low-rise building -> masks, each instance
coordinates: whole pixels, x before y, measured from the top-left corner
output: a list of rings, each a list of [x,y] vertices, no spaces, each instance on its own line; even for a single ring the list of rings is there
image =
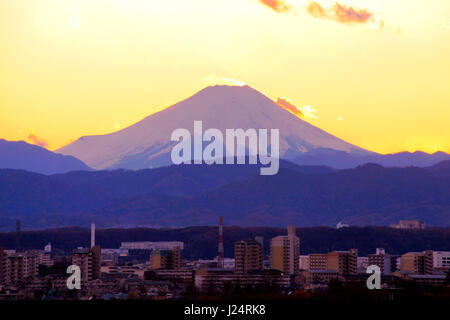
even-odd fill
[[[391,224],[390,226],[391,228],[400,229],[425,229],[425,225],[423,221],[415,220],[400,220],[398,224]]]
[[[138,249],[145,250],[172,250],[172,248],[177,247],[181,250],[185,249],[184,248],[184,242],[178,241],[153,242],[147,241],[140,241],[136,242],[122,242],[120,248],[120,249],[124,249],[129,250],[135,249],[140,250]]]
[[[450,251],[433,251],[433,268],[438,270],[442,270],[447,271],[445,270],[450,270]]]
[[[299,284],[306,285],[321,283],[327,283],[333,279],[339,279],[339,274],[337,271],[333,270],[305,270],[300,272],[299,276],[297,276],[295,281]]]
[[[250,272],[246,274],[236,274],[233,269],[212,268],[196,270],[194,284],[195,282],[195,287],[201,291],[218,290],[222,290],[227,285],[243,288],[253,287],[262,285],[272,287],[277,287],[281,288],[288,287],[291,283],[291,276],[283,273],[278,270],[266,270],[258,272]]]
[[[118,274],[125,274],[134,275],[138,277],[143,279],[146,268],[142,265],[120,266],[114,265],[116,266],[110,266],[106,265],[101,267],[101,274],[107,274],[111,275]]]
[[[119,264],[119,257],[129,256],[128,255],[128,249],[113,249],[105,248],[107,249],[102,248],[101,251],[101,257],[102,263],[107,264]],[[146,260],[144,261],[148,260],[148,256]]]
[[[217,266],[218,258],[217,260],[217,256],[215,259],[201,259],[189,262],[187,265],[193,267],[197,269],[206,268],[213,268]],[[234,269],[235,267],[235,259],[233,258],[224,258],[224,269]],[[270,262],[269,260],[269,264],[268,268],[270,268]]]
[[[180,281],[186,283],[192,283],[194,278],[195,271],[193,269],[189,268],[182,268],[178,269],[160,269],[154,270],[155,274],[161,279],[166,280],[171,280]]]
[[[442,273],[430,274],[417,274],[411,273],[408,271],[397,271],[392,274],[399,278],[406,281],[412,281],[419,284],[423,285],[427,285],[440,286],[446,283],[446,275]]]
[[[356,274],[358,265],[358,249],[351,249],[347,251],[334,251],[327,253],[314,253],[308,255],[309,264],[309,268],[305,270],[333,270],[341,274]]]
[[[180,250],[184,250],[184,243],[179,241],[167,241],[161,242],[141,241],[136,242],[122,242],[120,247],[121,253],[117,258],[119,264],[130,264],[128,263],[136,264],[148,262],[153,251],[172,251],[176,246]],[[123,253],[126,252],[126,254]]]
[[[423,252],[410,252],[406,253],[401,256],[400,265],[400,271],[406,271],[413,274],[433,274],[433,250],[428,250]]]
[[[357,269],[358,273],[366,272],[367,268],[369,265],[369,258],[367,257],[358,257],[357,260]]]

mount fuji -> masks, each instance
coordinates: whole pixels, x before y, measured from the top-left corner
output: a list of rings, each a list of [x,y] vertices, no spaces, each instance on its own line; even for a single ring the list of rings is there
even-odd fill
[[[280,137],[280,157],[286,159],[298,159],[305,155],[323,150],[343,153],[352,157],[368,157],[375,154],[344,141],[322,130],[299,118],[256,90],[248,86],[230,86],[219,85],[207,87],[188,98],[148,117],[133,125],[122,130],[107,135],[84,136],[72,143],[56,151],[61,154],[74,156],[95,169],[113,169],[122,168],[135,170],[139,169],[160,167],[172,164],[170,157],[171,149],[177,143],[170,140],[172,131],[179,128],[188,129],[192,134],[194,120],[202,120],[204,130],[211,128],[217,128],[223,132],[227,129],[279,129]]]

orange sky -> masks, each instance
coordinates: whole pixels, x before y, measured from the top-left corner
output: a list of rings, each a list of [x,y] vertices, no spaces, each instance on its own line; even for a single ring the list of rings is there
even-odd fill
[[[149,115],[191,95],[205,86],[219,82],[230,83],[233,78],[246,83],[275,99],[286,96],[311,117],[307,121],[349,142],[380,153],[421,150],[432,152],[439,150],[450,152],[450,2],[446,0],[377,0],[342,0],[337,7],[334,1],[318,1],[312,5],[310,1],[218,0],[16,0],[0,1],[0,138],[11,140],[25,140],[55,149],[83,135],[108,133],[130,125]]]

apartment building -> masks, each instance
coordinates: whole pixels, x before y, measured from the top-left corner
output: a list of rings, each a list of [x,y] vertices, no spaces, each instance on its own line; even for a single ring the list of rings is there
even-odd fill
[[[299,269],[302,270],[308,270],[310,265],[309,258],[309,256],[307,255],[300,255],[299,260]]]
[[[38,261],[37,256],[33,254],[28,252],[22,253],[12,253],[7,255],[3,257],[3,276],[2,276],[4,283],[18,283],[22,282],[24,278],[37,275],[38,273]]]
[[[324,254],[319,253],[315,254],[310,254],[308,255],[309,259],[309,265],[307,270],[326,270],[328,266],[327,265],[327,255],[326,253]]]
[[[391,256],[391,255],[385,253],[385,250],[382,248],[377,248],[375,254],[369,254],[368,257],[368,265],[375,265],[379,267],[382,274],[386,275],[390,275],[395,269],[394,262]]]
[[[42,265],[48,267],[54,266],[53,265],[54,263],[50,255],[50,253],[46,252],[43,250],[30,250],[32,251],[27,251],[31,254],[35,255],[37,259],[37,263],[38,265]]]
[[[150,257],[150,269],[154,270],[157,269],[179,269],[181,264],[181,251],[180,247],[176,246],[169,250],[152,250]]]
[[[7,279],[7,253],[1,247],[0,250],[0,285],[3,284],[5,284]]]
[[[334,271],[340,274],[356,274],[358,265],[358,249],[351,249],[348,251],[334,251],[327,253],[317,253],[308,255],[309,264],[309,268],[305,270],[324,271]]]
[[[73,251],[72,258],[72,264],[76,265],[80,267],[81,273],[81,277],[82,281],[88,281],[100,278],[101,258],[101,249],[99,246],[95,246],[89,249],[87,248],[78,248]]]
[[[263,248],[262,244],[258,241],[253,239],[247,239],[236,242],[234,247],[235,257],[235,272],[237,273],[244,274],[251,270],[263,270]]]
[[[284,236],[277,236],[271,240],[271,264],[272,268],[282,271],[283,273],[292,275],[298,273],[299,269],[300,243],[299,238],[295,234],[295,226],[288,226],[287,230],[288,234]]]
[[[450,270],[450,251],[434,251],[433,254],[433,268],[435,269],[442,270],[447,271],[445,270]]]
[[[406,271],[415,274],[433,274],[433,250],[428,250],[423,252],[409,252],[401,256],[400,263],[400,271]]]
[[[358,249],[351,249],[348,251],[334,251],[327,254],[327,269],[336,271],[340,274],[357,274],[357,267]]]

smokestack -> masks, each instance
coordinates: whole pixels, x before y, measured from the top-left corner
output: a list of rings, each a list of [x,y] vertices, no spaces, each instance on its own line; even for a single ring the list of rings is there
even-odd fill
[[[95,223],[91,223],[91,247],[92,249],[95,245]]]
[[[219,235],[218,254],[218,268],[224,268],[224,257],[223,238],[223,218],[224,217],[220,216],[219,221]]]

